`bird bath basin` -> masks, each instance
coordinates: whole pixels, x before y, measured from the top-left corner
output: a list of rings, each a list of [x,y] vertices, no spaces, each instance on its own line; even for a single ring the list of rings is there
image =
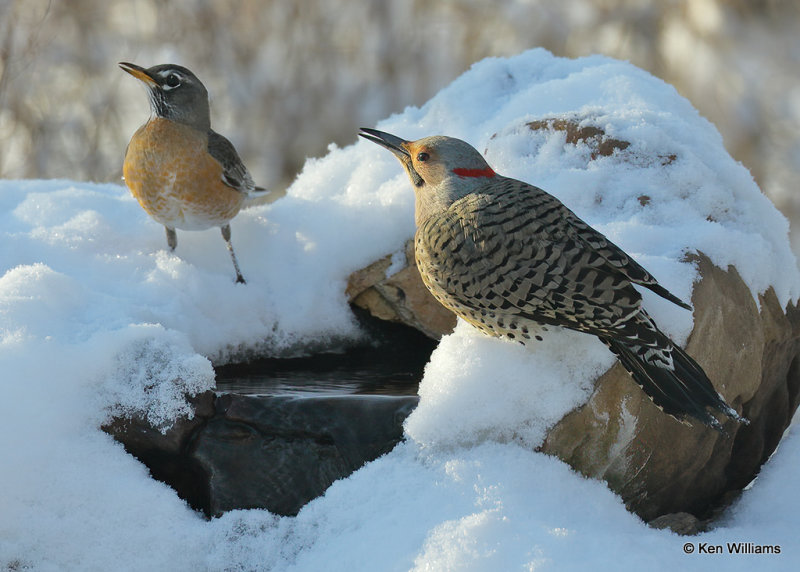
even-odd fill
[[[220,366],[216,367],[217,393],[270,397],[281,396],[312,397],[359,395],[407,396],[416,394],[424,369],[436,342],[408,328],[390,327],[381,329],[370,343],[336,353],[322,353],[304,357],[290,358],[265,358],[246,363]]]

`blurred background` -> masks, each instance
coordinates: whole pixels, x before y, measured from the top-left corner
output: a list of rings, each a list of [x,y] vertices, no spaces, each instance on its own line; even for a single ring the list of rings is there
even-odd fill
[[[0,178],[64,178],[93,181],[120,181],[122,160],[129,137],[150,113],[143,87],[116,66],[122,60],[146,66],[176,62],[192,69],[208,87],[212,100],[212,126],[233,141],[258,183],[273,188],[287,187],[307,157],[324,155],[330,142],[343,146],[356,141],[356,130],[411,105],[420,105],[481,58],[513,55],[532,47],[544,47],[560,56],[576,57],[596,53],[627,60],[670,83],[721,131],[728,151],[749,168],[761,188],[792,221],[795,252],[800,252],[800,33],[800,1],[791,0],[475,0],[139,0],[0,0]]]

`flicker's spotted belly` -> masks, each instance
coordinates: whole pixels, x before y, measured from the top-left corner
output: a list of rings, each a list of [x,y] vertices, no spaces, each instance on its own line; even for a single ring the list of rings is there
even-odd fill
[[[130,142],[123,166],[123,174],[128,188],[146,212],[160,223],[169,228],[185,230],[202,230],[216,226],[223,226],[238,213],[245,199],[244,194],[222,183],[222,166],[207,153],[207,134],[171,121],[158,118],[149,121],[137,130]]]
[[[547,327],[534,321],[516,316],[491,303],[469,304],[448,292],[446,280],[442,280],[441,274],[431,267],[431,257],[423,253],[422,258],[417,257],[417,262],[423,282],[431,293],[441,304],[485,334],[494,337],[504,337],[524,344],[533,339],[541,340],[542,332],[547,331]]]

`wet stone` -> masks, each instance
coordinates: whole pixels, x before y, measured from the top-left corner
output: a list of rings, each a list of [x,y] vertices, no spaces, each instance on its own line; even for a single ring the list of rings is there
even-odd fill
[[[199,409],[192,420],[180,420],[164,435],[149,426],[146,420],[133,418],[115,420],[105,428],[133,454],[149,467],[153,477],[170,485],[194,508],[210,516],[218,516],[233,509],[263,508],[280,515],[295,515],[306,503],[320,495],[335,481],[347,476],[368,462],[390,451],[403,437],[402,423],[419,401],[417,396],[348,395],[314,397],[237,395],[206,392],[193,399]]]

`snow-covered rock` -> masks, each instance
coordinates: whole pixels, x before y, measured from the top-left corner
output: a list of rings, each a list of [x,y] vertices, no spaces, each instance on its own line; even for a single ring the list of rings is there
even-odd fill
[[[698,264],[702,280],[695,285],[692,300],[694,307],[694,326],[686,350],[696,358],[729,402],[749,419],[749,425],[726,422],[727,436],[711,431],[699,424],[683,425],[665,416],[632,382],[628,373],[618,364],[600,378],[588,403],[567,415],[549,431],[542,450],[557,456],[585,475],[603,479],[625,502],[628,507],[647,521],[666,513],[685,512],[704,515],[728,493],[741,490],[752,480],[775,449],[792,419],[800,401],[800,385],[797,381],[796,363],[800,354],[800,313],[794,303],[783,309],[771,289],[759,296],[760,310],[733,266],[726,271],[712,265],[707,258],[700,256]]]
[[[754,478],[790,423],[800,398],[800,386],[795,381],[794,361],[800,356],[800,315],[792,302],[782,306],[772,287],[755,299],[733,265],[724,270],[714,266],[705,254],[690,256],[698,274],[692,292],[694,323],[688,343],[689,353],[701,364],[728,402],[740,410],[750,422],[749,426],[727,421],[728,435],[720,435],[696,422],[688,427],[664,415],[634,383],[629,373],[617,364],[600,377],[587,404],[556,422],[551,418],[542,450],[561,458],[582,474],[605,480],[635,512],[647,520],[672,512],[704,513],[729,491],[739,490]],[[388,272],[389,255],[351,276],[350,283],[359,285],[353,302],[382,318],[401,322],[434,336],[451,333],[456,319],[439,305],[422,284],[407,243],[403,269]],[[611,159],[616,170],[642,169],[644,178],[652,167],[662,170],[666,178],[678,160],[675,144],[629,152],[632,142],[608,137],[597,119],[587,115],[579,123],[568,113],[565,117],[531,121],[516,136],[533,140],[555,138],[565,147],[564,154],[575,152],[575,147],[584,147],[586,162]],[[634,197],[642,214],[649,209],[652,197],[642,192]],[[685,193],[699,191],[706,181],[697,179],[692,190],[687,174]],[[536,384],[536,373],[532,367],[529,383]]]

